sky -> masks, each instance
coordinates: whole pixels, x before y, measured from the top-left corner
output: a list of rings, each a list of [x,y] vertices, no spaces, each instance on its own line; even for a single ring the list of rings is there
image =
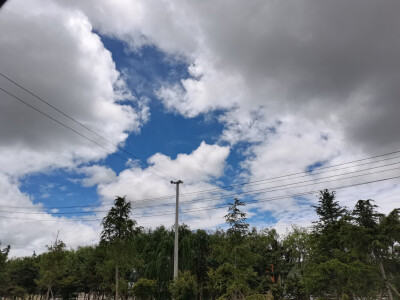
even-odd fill
[[[325,188],[335,190],[339,204],[351,209],[359,199],[374,199],[381,212],[387,213],[399,206],[400,184],[400,38],[400,1],[344,0],[330,1],[308,0],[287,1],[265,0],[246,1],[234,0],[175,1],[159,0],[51,0],[9,0],[0,10],[0,238],[2,245],[11,245],[11,257],[43,252],[57,236],[71,248],[98,243],[102,220],[117,196],[125,196],[132,204],[132,216],[143,228],[172,227],[174,220],[175,186],[170,181],[182,180],[180,187],[180,221],[194,229],[226,228],[225,217],[230,202],[236,197],[246,203],[244,207],[250,226],[275,228],[282,236],[294,225],[309,226],[317,217],[312,206],[318,204],[318,191]]]

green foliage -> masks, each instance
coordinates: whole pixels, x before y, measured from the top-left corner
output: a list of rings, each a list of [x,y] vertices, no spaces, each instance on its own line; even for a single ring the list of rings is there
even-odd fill
[[[228,214],[224,216],[224,217],[226,221],[229,225],[230,227],[227,232],[229,234],[239,234],[243,235],[247,233],[249,229],[249,225],[246,221],[246,213],[242,212],[239,207],[245,205],[245,203],[241,201],[237,198],[235,198],[233,203],[229,203]]]
[[[126,202],[125,197],[115,197],[114,205],[103,219],[102,223],[103,229],[101,236],[100,246],[103,247],[106,261],[104,265],[98,269],[105,282],[106,287],[116,292],[115,300],[118,300],[120,290],[127,293],[128,287],[127,277],[130,271],[134,268],[136,261],[134,254],[135,248],[133,244],[133,237],[139,232],[135,227],[136,221],[130,219],[131,207],[131,202]],[[115,285],[109,284],[111,277],[111,266],[113,266],[114,270]]]
[[[271,298],[264,294],[253,294],[248,296],[243,300],[268,300]]]
[[[10,260],[7,266],[8,271],[9,287],[9,295],[22,298],[28,294],[32,294],[36,293],[38,288],[36,282],[39,278],[39,272],[38,265],[39,259],[35,255],[30,257],[18,258]]]
[[[0,296],[5,294],[8,286],[9,284],[7,278],[6,268],[5,268],[8,256],[8,254],[10,250],[10,246],[8,245],[6,248],[2,249],[0,247]],[[1,243],[0,241],[0,245],[1,247]]]
[[[114,202],[114,206],[111,208],[102,222],[103,230],[101,234],[101,242],[106,243],[112,243],[115,241],[124,241],[128,240],[134,236],[135,230],[136,221],[130,219],[131,207],[131,202],[126,202],[125,197],[116,197]]]
[[[311,299],[376,299],[383,291],[383,297],[388,298],[389,291],[400,290],[400,210],[396,209],[386,215],[380,214],[371,200],[359,200],[352,211],[340,207],[333,192],[325,190],[319,194],[319,202],[315,209],[319,218],[312,228],[295,228],[284,236],[279,236],[275,229],[248,230],[244,215],[239,208],[244,204],[236,199],[231,205],[226,218],[231,227],[226,231],[222,230],[209,231],[201,230],[192,231],[186,224],[179,227],[179,278],[172,283],[174,239],[174,230],[162,227],[145,231],[136,227],[136,222],[130,219],[130,204],[120,197],[115,200],[115,204],[102,222],[104,227],[99,245],[68,250],[60,240],[48,247],[47,252],[38,256],[8,259],[9,246],[0,251],[0,296],[9,298],[28,298],[33,294],[45,296],[48,291],[58,298],[69,299],[77,297],[78,293],[91,294],[90,299],[109,299],[121,295],[122,299],[201,299]]]
[[[193,275],[188,271],[183,271],[185,272],[180,272],[177,279],[169,285],[169,290],[173,299],[178,300],[191,300],[196,299],[197,294],[198,290],[197,285],[197,280],[195,276]]]
[[[132,292],[135,297],[139,300],[147,300],[152,299],[153,296],[156,290],[156,281],[154,280],[149,279],[145,278],[140,278],[134,285],[132,288]]]
[[[53,245],[47,247],[48,251],[40,256],[39,265],[39,279],[34,281],[41,287],[46,288],[48,292],[54,293],[61,288],[69,284],[74,280],[73,276],[67,276],[68,267],[66,245],[62,241],[56,240]]]

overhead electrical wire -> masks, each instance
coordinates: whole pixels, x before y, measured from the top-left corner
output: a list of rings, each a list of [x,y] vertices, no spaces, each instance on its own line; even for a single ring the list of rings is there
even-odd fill
[[[263,191],[267,191],[270,189],[287,186],[291,187],[290,186],[302,183],[313,182],[317,184],[330,182],[331,181],[317,182],[318,180],[341,176],[376,169],[399,164],[400,162],[393,163],[377,166],[354,171],[338,174],[333,175],[325,177],[317,178],[305,181],[295,182],[287,184],[268,187],[247,192],[244,191],[235,193],[216,196],[212,197],[204,198],[200,198],[187,201],[182,201],[181,204],[197,202],[195,203],[202,202],[208,200],[214,200],[223,199],[227,197],[234,196],[240,194],[240,195],[259,194],[256,192]],[[79,205],[75,206],[59,206],[43,207],[45,208],[38,207],[38,209],[54,209],[77,208],[97,207],[100,205]],[[163,203],[161,204],[150,204],[143,206],[134,206],[134,208],[147,208],[161,206],[173,205],[175,203]],[[334,180],[334,181],[354,178],[355,177],[374,175],[370,173],[349,177],[341,178]],[[147,201],[150,199],[145,199],[141,200],[129,201],[133,204],[138,203],[140,204],[145,201]],[[0,206],[0,208],[13,208],[17,209],[22,208],[26,208],[28,207],[4,206]],[[393,168],[379,171],[375,172],[378,173],[392,171],[400,168]],[[322,172],[318,173],[313,174],[324,174],[329,172]],[[306,176],[295,177],[300,178]],[[351,166],[354,167],[359,167],[357,166]]]
[[[342,165],[342,164],[335,165],[318,168],[316,168],[311,172],[302,172],[285,175],[278,176],[260,180],[246,182],[227,186],[223,186],[215,189],[204,190],[200,191],[181,194],[181,196],[185,196],[193,194],[204,193],[208,193],[214,191],[218,191],[218,190],[231,188],[237,187],[250,186],[264,184],[264,181],[268,181],[268,183],[295,179],[310,176],[328,173],[328,172],[332,172],[341,170],[349,168],[360,167],[358,166],[368,165],[384,161],[400,158],[400,156],[395,156],[397,157],[393,157],[380,160],[356,165],[355,166],[351,166],[340,168],[334,170],[321,172],[313,172],[314,170],[321,169],[326,169],[331,168]],[[300,175],[303,174],[302,176],[298,176],[291,178],[285,179],[281,177],[287,177],[296,175]],[[345,163],[346,164],[357,162],[358,161],[354,161]],[[393,152],[388,154],[383,155],[390,155],[397,152]],[[371,159],[372,158],[366,158],[362,160]],[[272,180],[276,178],[278,180]]]
[[[74,118],[65,113],[56,107],[37,95],[8,77],[1,72],[0,75],[17,86],[36,98],[58,112],[72,121],[77,124],[84,128],[103,140],[112,145],[118,150],[128,155],[141,162],[150,168],[158,171],[165,176],[159,176],[161,175],[152,172],[147,169],[142,169],[149,172],[154,175],[169,181],[170,178],[175,179],[174,177],[167,174],[155,167],[148,164],[141,159],[130,152],[120,147],[119,146],[103,136],[99,134]],[[111,154],[113,154],[127,161],[128,159],[117,154],[113,151],[104,146],[60,121],[52,117],[48,114],[35,107],[19,97],[4,89],[0,88],[4,93],[6,93],[15,99],[30,107],[31,108],[61,125],[77,134],[86,139],[92,142],[106,150]]]
[[[248,200],[244,202],[249,204],[252,203],[267,202],[296,197],[317,193],[319,191],[317,190],[312,191],[300,193],[275,197],[269,197],[264,199],[260,199]],[[331,187],[329,188],[335,190],[342,189],[367,184],[389,180],[393,179],[400,178],[400,174],[399,176],[390,177],[388,178],[380,179],[364,182],[353,184],[336,187]],[[198,208],[192,209],[185,209],[187,210],[182,209],[181,213],[194,212],[222,208],[226,207],[226,204],[217,204],[219,205]],[[176,212],[172,211],[170,212],[164,212],[157,214],[153,213],[149,215],[150,217],[168,215],[174,214]],[[13,213],[32,214],[36,213],[22,212],[0,211],[0,213]],[[96,211],[99,212],[108,212],[106,211]],[[141,216],[146,216],[145,214]]]
[[[324,167],[317,167],[309,172],[301,172],[283,175],[259,180],[219,187],[214,189],[204,190],[180,194],[183,196],[190,196],[213,192],[220,192],[227,189],[232,189],[236,187],[251,186],[305,177],[313,175],[325,174],[326,172],[312,172],[316,170],[328,169],[363,161],[399,153],[400,151],[394,151],[392,152],[352,161]],[[180,202],[183,204],[195,202],[203,202],[213,200],[224,199],[231,196],[242,195],[250,196],[261,194],[267,192],[272,192],[289,189],[288,187],[298,184],[350,174],[369,170],[397,164],[400,162],[394,163],[346,173],[333,175],[316,179],[291,183],[254,190],[249,192],[241,191],[235,193],[212,197]],[[167,177],[154,173],[147,169],[142,169],[161,178],[169,181],[168,176],[173,177],[146,163],[131,153],[121,148],[116,144],[92,130],[91,129],[54,106],[0,72],[0,75],[39,100],[74,122],[115,147],[118,150],[136,159],[166,176]],[[48,118],[104,149],[108,152],[122,159],[130,161],[126,157],[122,156],[78,131],[60,121],[30,104],[19,97],[0,87],[0,90]],[[90,211],[86,212],[26,212],[26,214],[51,214],[56,215],[93,213],[104,212],[108,211]],[[374,174],[362,174],[354,176],[319,182],[311,184],[291,187],[292,188],[297,188],[317,184],[328,183],[334,181],[349,179],[357,177],[375,175]],[[399,156],[376,161],[370,162],[329,171],[327,172],[337,171],[342,169],[358,167],[362,165],[372,164],[383,161],[399,158]],[[387,178],[342,187],[330,188],[332,189],[339,189],[393,179],[400,176]],[[175,195],[146,199],[138,201],[131,201],[132,203],[153,200],[161,200],[176,196]],[[194,210],[182,210],[182,213],[220,208],[217,206],[212,207],[198,208]],[[150,205],[134,208],[143,209],[154,207],[174,204],[172,203]],[[81,205],[77,206],[53,207],[54,208],[96,207],[99,205]],[[262,202],[262,199],[247,200],[246,203],[251,203]],[[378,171],[374,173],[386,172],[396,170],[400,168],[393,168],[391,169]],[[0,213],[17,213],[24,214],[25,212],[0,211]],[[303,195],[317,192],[314,191],[296,195]],[[278,187],[287,187],[287,188],[271,190]],[[176,213],[172,212],[158,215],[166,215]],[[284,179],[282,178],[303,175],[292,178]],[[80,218],[79,221],[90,220]],[[20,207],[13,207],[9,206],[8,208],[22,208]],[[266,198],[270,201],[275,201],[270,198]],[[159,216],[156,214],[151,214],[151,216]],[[74,220],[70,217],[67,221]],[[46,207],[42,209],[50,209],[50,207]]]
[[[287,195],[277,197],[273,198],[269,198],[254,200],[245,201],[246,204],[258,203],[269,202],[296,197],[318,193],[319,189],[314,191],[311,191],[297,194]],[[334,187],[329,188],[333,190],[338,190],[368,184],[390,180],[400,178],[400,176],[391,177],[353,184]],[[203,211],[222,208],[226,208],[226,204],[222,206],[217,206],[198,209],[182,210],[182,213],[187,213]],[[45,219],[37,219],[21,218],[17,218],[5,216],[0,216],[0,218],[15,219],[27,220],[34,221],[50,221],[57,222],[57,220]],[[81,221],[99,221],[103,220],[98,218],[96,219],[77,219],[69,218],[67,219],[61,219],[61,221],[68,222],[72,220]],[[160,216],[169,215],[174,214],[174,212],[170,213],[166,213],[154,214],[148,215],[148,217]],[[139,216],[135,217],[147,217],[145,214],[144,216]]]
[[[251,195],[255,192],[262,191],[267,191],[274,188],[280,187],[289,186],[302,183],[313,182],[320,180],[350,174],[359,173],[357,172],[367,171],[388,166],[400,164],[399,162],[388,164],[386,165],[378,166],[360,170],[339,174],[337,174],[320,178],[303,181],[286,184],[259,189],[247,192],[243,191],[239,191],[235,193],[221,195],[212,197],[204,198],[199,198],[191,200],[179,202],[182,204],[188,203],[199,202],[203,202],[207,200],[213,200],[224,199],[231,196],[240,195]],[[175,203],[164,203],[162,204],[156,204],[143,206],[143,207],[137,206],[134,208],[141,208],[154,207],[166,205],[172,205]],[[334,181],[347,179],[351,179],[357,177],[363,176],[374,175],[369,173],[367,174],[362,174],[355,176],[341,178],[333,180]],[[398,168],[394,168],[378,171],[374,173],[379,173],[396,170],[400,169],[400,167],[396,167]],[[131,201],[131,203],[139,203],[145,200],[141,200],[139,201]],[[324,182],[317,182],[314,184],[326,183],[331,181],[326,181]],[[298,186],[303,187],[304,186]]]
[[[193,195],[198,194],[214,192],[224,192],[223,189],[233,187],[238,187],[254,185],[259,185],[261,181],[265,181],[274,179],[278,179],[280,180],[268,181],[271,182],[276,182],[295,179],[300,178],[316,175],[323,174],[344,169],[358,167],[364,165],[372,164],[389,160],[400,158],[400,156],[395,156],[397,157],[388,158],[376,161],[374,161],[357,165],[340,168],[334,170],[315,173],[313,172],[308,173],[306,172],[302,172],[283,175],[255,181],[251,181],[227,186],[217,187],[219,188],[198,191],[186,193],[181,193],[179,197],[184,197]],[[400,153],[400,151],[396,151],[388,153],[362,159],[325,167],[315,168],[314,170],[333,168],[339,166],[365,160],[379,157],[386,156],[397,153]],[[131,202],[154,201],[159,200],[170,199],[176,196],[171,194],[171,195],[143,199],[130,201]],[[301,174],[303,176],[299,176],[287,179],[280,179],[279,178],[292,176]]]

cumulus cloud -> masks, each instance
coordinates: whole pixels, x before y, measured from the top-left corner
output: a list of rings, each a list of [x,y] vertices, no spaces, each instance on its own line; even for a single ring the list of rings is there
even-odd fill
[[[113,181],[98,183],[98,193],[103,198],[103,207],[109,207],[116,196],[126,196],[127,200],[132,202],[134,218],[138,220],[140,226],[172,225],[174,218],[175,186],[163,178],[153,175],[161,170],[178,179],[183,178],[184,182],[181,186],[181,206],[184,216],[182,220],[191,225],[198,224],[200,219],[203,224],[219,224],[223,221],[222,217],[227,209],[199,211],[201,209],[211,207],[224,201],[220,199],[196,203],[196,199],[219,195],[223,192],[211,181],[216,177],[223,175],[230,147],[207,144],[203,142],[191,154],[180,154],[174,159],[158,153],[148,159],[150,165],[146,170],[134,166],[121,172]],[[105,168],[97,167],[90,170],[95,172],[99,172],[99,176],[92,174],[90,178],[102,177]],[[206,190],[214,190],[208,193],[196,194],[191,193]]]
[[[397,101],[399,73],[398,56],[400,44],[396,36],[400,23],[397,13],[400,7],[398,1],[386,1],[384,5],[372,0],[323,2],[312,0],[303,0],[292,2],[270,1],[254,1],[250,4],[237,1],[161,1],[133,1],[116,4],[105,1],[63,2],[83,10],[101,32],[125,40],[135,49],[144,44],[152,44],[167,52],[183,57],[190,63],[189,72],[193,77],[182,79],[180,84],[162,87],[158,94],[167,107],[189,117],[215,109],[231,110],[239,106],[238,113],[262,111],[269,126],[284,113],[299,115],[326,121],[333,128],[344,131],[344,137],[352,143],[357,143],[369,151],[375,151],[397,146],[399,141],[396,130],[400,125],[397,113],[400,109]],[[245,133],[241,137],[247,139]]]
[[[59,238],[63,240],[69,247],[76,247],[79,245],[88,245],[93,243],[98,239],[99,233],[99,229],[98,222],[77,222],[63,218],[57,218],[46,212],[41,204],[33,204],[30,196],[20,191],[18,182],[12,180],[7,176],[0,173],[0,192],[2,196],[0,200],[0,234],[2,244],[9,244],[12,246],[10,256],[17,256],[32,255],[33,252],[40,253],[46,250],[46,245],[50,245],[55,239],[59,231]]]
[[[236,1],[134,1],[117,5],[107,2],[73,3],[85,12],[102,33],[125,40],[135,51],[145,44],[155,45],[166,52],[186,60],[190,77],[173,84],[165,84],[156,93],[167,109],[191,117],[217,110],[221,113],[218,120],[225,126],[220,139],[234,145],[242,141],[251,143],[247,153],[247,159],[242,165],[246,172],[245,177],[249,180],[283,174],[285,170],[304,171],[307,166],[320,162],[332,164],[399,149],[399,136],[397,132],[400,126],[399,111],[399,64],[400,42],[396,37],[400,27],[400,20],[397,16],[400,6],[397,1],[386,1],[384,5],[372,0],[322,2],[313,0],[290,1],[254,1],[250,4]],[[288,205],[276,205],[275,211],[299,209],[293,198]]]
[[[121,105],[116,102],[122,99],[133,99],[116,69],[109,51],[105,49],[99,37],[93,33],[91,24],[82,12],[71,10],[66,10],[49,1],[14,1],[3,8],[0,23],[0,44],[3,50],[0,60],[1,72],[35,93],[86,126],[101,134],[115,145],[123,142],[130,132],[139,130],[148,117],[148,110],[141,104],[136,111],[129,105]],[[100,144],[110,151],[97,146],[63,127],[21,103],[11,96],[1,91],[0,117],[0,162],[2,171],[14,175],[19,175],[41,170],[47,167],[70,167],[83,162],[104,158],[111,152],[115,151],[115,147],[47,106],[31,95],[12,84],[3,77],[0,77],[1,86],[6,90]]]
[[[94,166],[84,167],[80,168],[79,172],[83,173],[86,177],[82,180],[82,185],[86,187],[89,187],[101,184],[106,184],[114,181],[116,177],[116,173],[111,169],[106,167],[97,165],[92,165]]]
[[[104,0],[72,1],[14,1],[3,7],[0,22],[0,44],[4,50],[0,62],[2,70],[46,99],[52,99],[56,105],[94,130],[98,129],[115,144],[123,143],[129,133],[137,130],[150,118],[146,103],[133,99],[137,109],[115,102],[123,98],[131,98],[108,52],[92,29],[108,36],[124,40],[134,52],[146,45],[152,45],[171,55],[188,63],[188,76],[173,84],[165,84],[155,92],[166,108],[189,118],[215,111],[219,111],[219,120],[224,126],[219,142],[229,142],[230,148],[204,144],[190,154],[179,154],[176,159],[158,153],[148,160],[151,165],[184,180],[188,191],[215,188],[211,181],[222,175],[230,150],[241,141],[250,143],[241,166],[244,171],[243,178],[251,181],[292,172],[300,172],[318,162],[328,165],[352,160],[375,153],[398,149],[399,139],[399,63],[400,43],[396,33],[400,30],[399,2],[390,0],[383,4],[373,0],[333,1],[302,0],[290,2],[257,0],[250,3],[238,1],[168,1],[144,0],[112,2]],[[96,147],[44,119],[27,108],[14,105],[10,96],[2,94],[0,117],[0,169],[15,179],[30,172],[59,167],[69,167],[106,157],[108,151]],[[96,166],[81,170],[88,176],[82,183],[88,186],[96,185],[106,207],[116,195],[126,195],[131,201],[174,194],[174,186],[133,165],[116,176],[111,169]],[[298,202],[316,203],[315,197],[308,197],[302,200],[290,198],[287,202],[249,205],[248,210],[272,211],[279,225],[297,220],[303,208]],[[358,192],[364,197],[387,196],[398,191],[397,183],[385,183],[382,190],[365,187],[343,194],[343,199],[358,198]],[[193,224],[200,224],[199,217],[208,219],[209,224],[218,224],[222,211],[187,213]],[[53,113],[30,96],[1,79],[2,86],[21,97],[27,97],[47,113]],[[173,218],[164,215],[157,217],[156,223],[167,222]],[[147,210],[139,208],[138,215],[143,216]],[[105,142],[95,136],[90,136],[101,144]],[[285,195],[285,190],[273,195]],[[112,152],[116,148],[108,145]],[[350,184],[358,181],[346,180]]]
[[[146,103],[133,98],[116,68],[109,51],[105,49],[98,35],[93,32],[91,23],[81,11],[63,8],[53,1],[42,0],[34,1],[8,1],[1,10],[0,27],[0,45],[2,52],[0,59],[1,72],[44,99],[87,127],[101,134],[114,144],[122,144],[130,132],[139,131],[141,126],[148,120],[149,112]],[[5,90],[107,148],[107,150],[97,146],[26,106],[4,91],[0,91],[0,188],[2,195],[0,202],[2,209],[0,220],[0,238],[3,244],[12,244],[12,255],[31,255],[34,250],[40,252],[45,250],[45,245],[50,244],[60,228],[60,238],[72,247],[93,242],[99,235],[99,224],[54,217],[40,206],[31,204],[34,199],[19,190],[19,179],[34,172],[41,172],[57,168],[74,168],[83,163],[98,161],[116,150],[114,146],[50,108],[30,94],[14,85],[4,77],[0,77],[0,87]],[[113,173],[104,170],[103,176],[93,176],[85,181],[86,186],[103,182]],[[129,100],[131,105],[121,104],[120,100]],[[90,175],[95,167],[84,169]],[[42,198],[48,197],[48,193],[43,189]],[[32,215],[27,215],[25,211],[36,212]],[[20,209],[11,207],[25,207],[25,210]]]

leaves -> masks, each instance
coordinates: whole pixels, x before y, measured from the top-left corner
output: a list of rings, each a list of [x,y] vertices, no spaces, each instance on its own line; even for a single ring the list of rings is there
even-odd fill
[[[315,207],[319,219],[311,229],[294,227],[292,231],[284,236],[279,236],[275,229],[248,230],[245,213],[240,210],[245,204],[237,199],[230,204],[226,220],[231,227],[226,231],[222,230],[209,231],[201,230],[192,231],[186,224],[179,227],[179,278],[172,283],[174,232],[172,228],[161,227],[145,231],[136,227],[136,222],[130,219],[131,204],[119,196],[102,223],[104,227],[99,245],[68,250],[63,242],[57,241],[39,256],[14,259],[8,259],[9,247],[4,248],[0,254],[0,297],[25,297],[29,294],[45,294],[50,286],[56,298],[75,298],[78,293],[89,293],[98,299],[102,294],[106,298],[112,298],[117,286],[116,273],[118,277],[119,293],[123,299],[135,297],[139,299],[226,299],[279,299],[283,297],[295,299],[324,298],[334,298],[350,299],[354,298],[375,299],[383,291],[383,297],[387,297],[390,286],[398,290],[400,286],[400,210],[396,209],[386,215],[379,213],[372,200],[359,200],[351,212],[338,204],[335,193],[324,189],[319,195],[319,204]]]

